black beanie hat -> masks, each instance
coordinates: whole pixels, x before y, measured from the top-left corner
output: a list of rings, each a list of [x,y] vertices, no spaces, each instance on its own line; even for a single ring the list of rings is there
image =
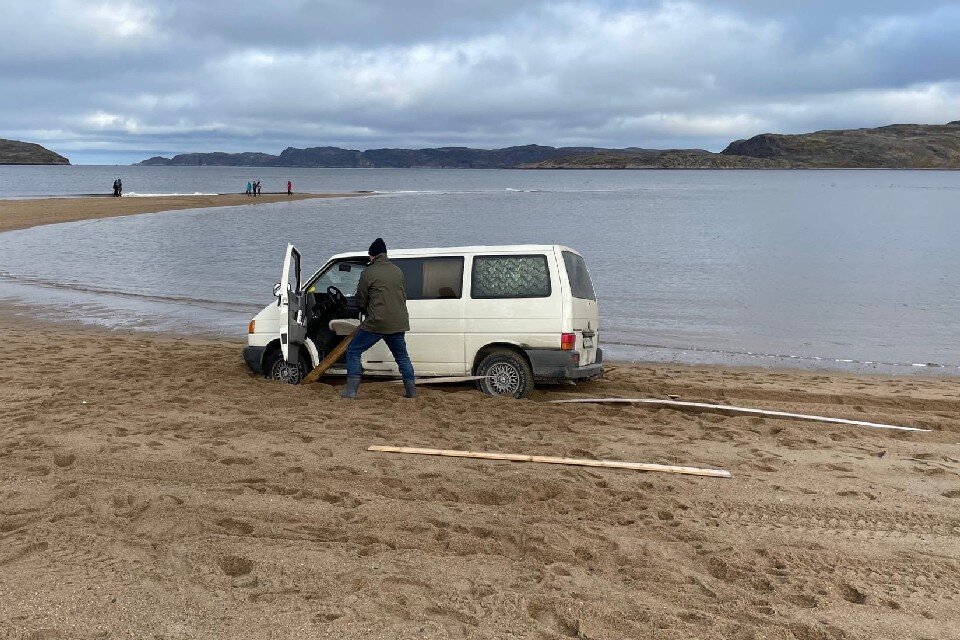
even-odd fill
[[[383,239],[378,237],[370,246],[368,253],[369,256],[375,256],[386,253],[387,249],[385,243]]]

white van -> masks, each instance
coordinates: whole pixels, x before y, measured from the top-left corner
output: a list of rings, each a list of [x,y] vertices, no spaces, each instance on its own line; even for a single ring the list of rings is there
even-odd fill
[[[418,378],[441,376],[485,376],[478,383],[487,394],[527,397],[537,382],[552,383],[595,379],[603,374],[602,351],[599,347],[599,313],[592,282],[581,254],[560,245],[516,245],[398,250],[390,250],[387,257],[404,272],[410,328],[405,341]],[[243,353],[248,366],[265,377],[296,384],[329,353],[360,320],[354,296],[360,276],[370,259],[363,253],[336,254],[308,280],[301,282],[299,252],[288,244],[281,281],[274,289],[277,300],[258,313],[249,324],[248,344]],[[399,376],[398,369],[386,345],[382,341],[362,355],[363,375]],[[331,375],[347,375],[342,361],[327,371]]]

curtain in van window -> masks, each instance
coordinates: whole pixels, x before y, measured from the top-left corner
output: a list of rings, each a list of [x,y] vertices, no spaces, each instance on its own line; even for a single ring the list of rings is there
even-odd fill
[[[431,259],[423,261],[423,298],[460,298],[462,291],[462,281],[463,261],[461,257],[451,259]]]
[[[516,298],[549,297],[551,293],[549,270],[545,255],[529,255],[527,256],[479,256],[474,259],[471,297],[476,298]]]
[[[407,300],[413,300],[454,298],[460,298],[462,294],[463,264],[463,257],[439,257],[437,258],[401,258],[390,260],[404,272]]]

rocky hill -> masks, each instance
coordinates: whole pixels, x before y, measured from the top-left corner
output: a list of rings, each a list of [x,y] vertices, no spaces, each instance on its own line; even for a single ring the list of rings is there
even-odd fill
[[[259,153],[193,153],[151,158],[138,164],[188,166],[209,165],[232,166],[408,168],[416,167],[447,168],[606,169],[749,169],[772,168],[925,168],[960,169],[960,120],[944,125],[893,125],[871,129],[823,131],[798,135],[764,134],[733,142],[719,154],[699,149],[660,150],[637,148],[615,149],[529,145],[490,150],[461,147],[447,147],[427,149],[376,149],[361,151],[335,147],[287,148],[278,155]]]
[[[809,168],[923,168],[960,169],[960,120],[943,125],[896,124],[872,129],[828,130],[799,135],[764,134],[733,142],[721,154],[730,157],[750,157],[783,162]]]
[[[420,149],[373,149],[365,151],[351,150],[334,147],[317,147],[302,149],[289,147],[278,155],[258,153],[193,153],[177,155],[171,158],[156,157],[143,161],[139,165],[184,166],[213,165],[220,166],[333,167],[396,168],[428,167],[437,168],[511,168],[556,157],[574,157],[581,154],[599,152],[603,149],[570,147],[563,148],[535,145],[526,145],[493,150],[451,147]]]
[[[741,156],[723,155],[697,149],[687,150],[659,150],[626,149],[622,150],[600,150],[596,152],[556,158],[535,163],[522,165],[517,168],[542,169],[749,169],[772,168],[792,168],[795,164],[788,161]]]
[[[59,165],[70,164],[68,159],[37,144],[12,140],[0,139],[0,164]]]
[[[215,152],[211,153],[190,153],[177,155],[172,159],[156,156],[138,163],[139,165],[152,166],[249,166],[254,167],[275,166],[277,156],[258,152],[235,153]]]

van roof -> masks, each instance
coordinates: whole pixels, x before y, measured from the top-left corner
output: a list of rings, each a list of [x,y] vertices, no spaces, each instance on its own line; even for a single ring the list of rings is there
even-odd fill
[[[422,248],[400,249],[388,249],[388,256],[395,257],[413,257],[427,255],[473,254],[496,253],[524,253],[539,252],[568,251],[580,255],[577,251],[562,245],[530,244],[528,245],[500,245]],[[334,259],[362,256],[367,256],[366,250],[355,251],[337,254],[330,258]]]

